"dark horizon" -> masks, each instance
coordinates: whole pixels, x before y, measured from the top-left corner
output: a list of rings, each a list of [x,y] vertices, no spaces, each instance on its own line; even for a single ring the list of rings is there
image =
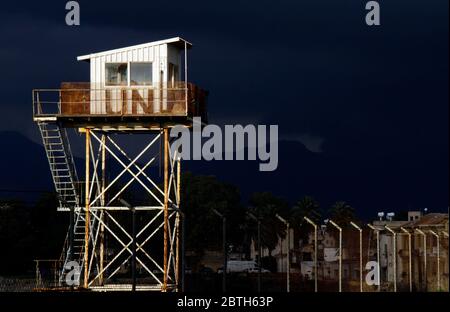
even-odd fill
[[[213,175],[224,183],[229,183],[238,187],[241,194],[241,204],[246,207],[252,192],[271,192],[276,196],[288,201],[291,207],[304,196],[310,196],[317,200],[325,218],[328,210],[335,202],[343,200],[355,208],[356,216],[362,221],[371,221],[377,219],[377,212],[395,212],[398,217],[408,211],[423,211],[424,208],[428,208],[428,213],[447,213],[447,208],[441,207],[425,206],[421,207],[404,205],[405,206],[397,206],[390,204],[378,209],[365,200],[364,196],[355,198],[351,202],[339,196],[340,192],[335,190],[333,194],[327,194],[326,190],[316,193],[312,192],[316,187],[309,188],[311,192],[304,191],[299,195],[278,182],[283,175],[287,175],[285,165],[293,162],[289,158],[285,161],[286,155],[283,151],[295,152],[308,162],[301,170],[303,177],[308,166],[317,167],[323,159],[317,159],[314,154],[300,143],[293,141],[280,141],[280,152],[282,156],[280,160],[280,172],[276,171],[271,173],[258,172],[258,161],[236,161],[222,161],[183,161],[184,172],[191,172],[197,175],[208,176]],[[29,163],[18,171],[9,165],[14,157],[16,161],[25,161],[18,158],[13,154],[0,166],[0,171],[8,177],[8,184],[0,183],[0,199],[21,199],[31,206],[38,202],[42,195],[55,193],[43,146],[33,142],[17,132],[0,132],[0,139],[10,145],[16,143],[27,151],[23,158],[30,154],[35,155],[33,162]],[[316,183],[321,183],[321,177],[314,178],[314,172],[308,171],[306,180]],[[83,167],[84,161],[81,155],[75,159],[80,171]],[[287,181],[291,181],[296,172],[288,173]],[[24,181],[22,177],[28,174],[28,172],[32,172],[31,178]],[[254,180],[252,187],[247,185],[248,178]],[[305,182],[300,182],[294,187],[305,186]],[[275,183],[269,184],[272,179]],[[339,172],[331,172],[336,175]],[[328,166],[333,165],[325,162]],[[310,180],[316,178],[315,182]],[[373,209],[363,209],[368,207]]]

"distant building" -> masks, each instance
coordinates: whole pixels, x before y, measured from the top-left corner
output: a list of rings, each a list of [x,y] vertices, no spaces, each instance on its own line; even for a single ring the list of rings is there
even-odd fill
[[[439,241],[440,245],[440,277],[441,290],[448,291],[448,240],[443,236],[443,232],[448,233],[448,214],[436,213],[427,214],[422,216],[420,212],[413,211],[408,213],[408,220],[402,221],[374,221],[373,224],[376,228],[383,228],[387,225],[397,232],[397,279],[398,287],[403,288],[408,287],[409,283],[409,262],[408,235],[401,231],[401,226],[412,233],[412,262],[413,288],[417,290],[427,291],[436,291],[438,283],[437,280],[437,238],[430,231],[437,233],[440,237]],[[381,281],[394,282],[394,262],[395,256],[393,253],[393,235],[385,230],[380,233],[380,243]],[[424,272],[424,249],[423,236],[418,233],[416,229],[422,230],[426,235],[427,257],[427,272]]]
[[[409,291],[409,252],[408,235],[401,230],[401,226],[412,234],[411,246],[413,291],[437,291],[437,239],[430,231],[439,234],[440,285],[442,291],[448,291],[449,276],[448,259],[448,239],[443,235],[448,232],[448,214],[436,213],[431,213],[424,215],[419,211],[409,211],[406,220],[376,220],[371,223],[375,228],[380,230],[380,277],[383,290],[392,290],[394,279],[394,258],[397,257],[397,291]],[[337,281],[339,276],[339,249],[338,232],[333,229],[322,227],[318,230],[317,244],[318,280],[322,282],[330,281]],[[344,228],[343,232],[342,253],[342,278],[345,289],[354,289],[359,286],[360,273],[359,232],[352,228]],[[302,277],[310,280],[314,279],[314,234],[312,229],[304,242],[291,228],[290,237],[290,261],[292,273],[301,273]],[[368,261],[377,261],[377,245],[375,232],[365,226],[363,232],[362,246],[363,252],[363,269],[364,279],[367,272],[365,266]],[[262,257],[270,256],[276,259],[277,272],[286,272],[286,237],[279,237],[277,246],[271,251],[264,247],[262,251]],[[424,271],[424,259],[423,236],[415,229],[420,229],[426,234],[427,258],[427,271]],[[250,247],[250,259],[257,260],[258,253],[256,242],[252,241]],[[396,256],[394,253],[392,233],[386,230],[386,225],[396,232],[397,245]],[[366,290],[374,290],[375,288],[364,285]]]
[[[338,232],[333,229],[327,229],[323,227],[318,232],[318,279],[325,281],[337,281],[339,274],[339,253]],[[314,279],[314,234],[312,231],[305,242],[294,234],[294,229],[290,229],[290,264],[292,273],[301,273],[302,277],[310,280]],[[343,234],[343,257],[342,274],[343,280],[359,282],[359,233],[352,229],[344,229]],[[279,237],[277,246],[270,253],[267,248],[263,248],[261,256],[265,257],[270,255],[276,259],[277,267],[277,272],[286,272],[286,249],[287,243],[285,237]],[[252,241],[250,254],[252,259],[257,259],[257,246],[255,241]],[[368,233],[364,233],[363,244],[364,250],[367,250],[367,241]]]
[[[323,227],[318,230],[318,240],[317,244],[318,252],[317,256],[318,266],[317,277],[319,281],[327,282],[337,282],[339,278],[339,247],[338,232],[333,229]],[[352,228],[343,228],[342,253],[342,279],[345,289],[354,291],[359,284],[360,276],[360,265],[359,232]],[[308,279],[314,279],[314,234],[312,231],[308,237],[308,241],[302,244],[301,253],[302,258],[301,265],[301,273]],[[363,235],[362,243],[363,251],[363,266],[367,262],[369,257],[373,256],[373,251],[369,253],[370,245],[370,233],[366,231]]]
[[[262,248],[262,257],[273,256],[276,260],[276,272],[287,272],[287,263],[286,259],[287,255],[287,240],[285,236],[283,237],[278,237],[278,242],[273,250],[269,251],[269,248]],[[298,272],[299,264],[297,260],[297,252],[298,241],[296,245],[294,238],[294,229],[291,228],[289,232],[290,234],[290,256],[291,272]],[[252,240],[250,246],[250,258],[256,261],[258,256],[257,243],[255,240]]]

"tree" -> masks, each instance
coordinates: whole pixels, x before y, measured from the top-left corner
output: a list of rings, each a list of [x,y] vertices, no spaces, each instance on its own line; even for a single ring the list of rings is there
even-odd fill
[[[0,259],[0,274],[11,274],[22,273],[34,269],[33,259],[53,259],[58,258],[61,252],[68,222],[67,214],[58,213],[56,209],[57,205],[57,200],[55,194],[51,193],[42,193],[34,205],[27,204],[21,200],[0,200],[0,244],[2,247],[2,251]]]
[[[319,203],[309,196],[306,196],[301,199],[292,207],[291,214],[291,222],[298,224],[303,222],[305,215],[314,221],[314,222],[319,223],[322,215]]]
[[[69,225],[69,217],[68,213],[58,212],[57,208],[59,204],[55,193],[43,193],[38,199],[31,210],[31,227],[33,232],[33,236],[36,241],[34,245],[34,249],[33,254],[36,259],[55,259],[59,258],[63,247],[64,241],[68,231]]]
[[[2,246],[2,250],[0,260],[0,274],[7,275],[19,272],[26,269],[27,264],[32,265],[30,249],[33,245],[29,243],[30,231],[30,220],[29,209],[23,201],[19,200],[12,200],[0,200],[0,245]]]
[[[271,192],[262,192],[260,193],[253,193],[250,198],[249,203],[248,211],[257,217],[261,218],[261,242],[262,246],[268,248],[270,251],[274,249],[278,242],[278,238],[286,235],[285,230],[285,226],[276,218],[276,214],[280,214],[282,216],[286,216],[289,211],[289,203],[282,198],[274,196]],[[256,242],[257,238],[257,222],[247,217],[246,228],[251,238]]]
[[[305,196],[297,202],[292,208],[291,211],[291,223],[296,226],[294,228],[298,226],[299,230],[299,236],[303,241],[307,241],[308,235],[312,232],[313,228],[305,222],[304,218],[305,216],[309,218],[317,224],[320,224],[322,216],[319,203],[313,198],[309,196]]]
[[[188,172],[182,174],[181,201],[181,208],[186,217],[186,248],[201,254],[205,249],[210,248],[219,249],[221,245],[222,224],[220,218],[212,212],[213,208],[226,215],[227,219],[227,239],[230,244],[239,244],[242,240],[243,235],[240,225],[244,215],[244,210],[240,204],[240,194],[238,189],[233,185],[221,182],[215,176],[196,176]]]
[[[354,221],[356,220],[355,209],[347,203],[344,201],[337,201],[337,202],[333,204],[333,205],[329,211],[329,217],[340,226],[345,228],[349,226],[350,221]]]

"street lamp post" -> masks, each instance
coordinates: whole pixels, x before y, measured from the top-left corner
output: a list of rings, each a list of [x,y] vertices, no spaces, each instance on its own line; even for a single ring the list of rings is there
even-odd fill
[[[136,222],[135,211],[135,207],[131,205],[126,201],[123,199],[119,199],[120,202],[125,206],[129,208],[132,214],[132,264],[131,262],[132,270],[132,291],[135,292],[136,290]]]
[[[375,228],[373,225],[369,224],[366,225],[373,230],[376,234],[377,242],[377,276],[378,292],[382,291],[381,290],[381,283],[380,272],[381,268],[380,261],[380,236],[379,234],[380,230]]]
[[[181,289],[183,293],[185,290],[185,258],[186,260],[185,253],[185,215],[183,212],[179,211],[180,214],[182,218],[182,225],[181,223],[182,228],[181,249],[181,264],[182,262],[181,269]]]
[[[409,262],[409,271],[408,275],[409,279],[409,288],[411,293],[412,291],[412,246],[411,237],[411,233],[403,227],[401,227],[401,230],[408,235],[408,244]]]
[[[222,218],[222,233],[223,253],[223,268],[222,272],[223,276],[222,281],[222,289],[225,294],[226,291],[226,283],[227,265],[227,261],[228,255],[227,250],[226,229],[226,216],[222,214],[215,209],[213,207],[212,211],[219,217]]]
[[[362,228],[360,227],[355,223],[351,221],[350,223],[353,227],[359,231],[359,247],[360,259],[359,263],[360,267],[360,292],[363,292],[363,265],[362,246]]]
[[[435,232],[431,230],[430,229],[430,233],[436,237],[437,243],[437,291],[440,291],[441,286],[440,285],[440,248],[440,239],[439,235]]]
[[[449,234],[447,232],[443,231],[441,232],[445,237],[449,238]],[[447,265],[448,267],[448,263],[447,261]]]
[[[289,234],[290,229],[290,225],[288,221],[280,216],[281,215],[276,214],[276,217],[282,222],[286,225],[286,239],[287,243],[286,258],[287,267],[286,268],[287,273],[286,279],[287,277],[286,286],[287,292],[290,292],[290,232]]]
[[[396,236],[396,232],[389,227],[390,226],[385,225],[386,230],[393,234],[393,256],[394,278],[394,292],[397,292],[397,255]]]
[[[136,212],[135,207],[131,207],[132,217],[132,248],[133,252],[132,263],[132,291],[136,291]]]
[[[258,285],[257,283],[258,292],[261,292],[261,285],[262,255],[261,236],[261,220],[260,216],[256,217],[256,216],[249,212],[247,212],[248,217],[249,216],[257,222],[257,235],[258,263]]]
[[[415,230],[423,237],[423,249],[424,267],[424,278],[425,290],[427,287],[427,238],[425,233],[421,230],[416,228]]]
[[[342,228],[338,225],[332,220],[328,220],[328,222],[334,226],[339,232],[339,292],[342,292]]]
[[[445,237],[449,238],[449,234],[447,232],[443,231],[441,232]],[[447,262],[447,269],[448,267],[448,260]]]
[[[185,214],[178,207],[174,206],[172,206],[172,207],[176,212],[180,214],[181,218],[181,291],[184,292],[185,290]]]
[[[318,272],[317,255],[317,231],[318,227],[317,224],[312,221],[312,220],[305,216],[304,218],[307,222],[313,226],[314,230],[314,264],[315,286],[315,292],[319,291],[318,290],[318,285],[317,281],[318,275],[317,277]]]

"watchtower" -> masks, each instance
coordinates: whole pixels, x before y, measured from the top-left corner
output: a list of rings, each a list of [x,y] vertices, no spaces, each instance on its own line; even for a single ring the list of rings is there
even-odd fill
[[[33,118],[39,127],[59,201],[58,211],[70,212],[71,220],[63,251],[63,266],[58,280],[63,287],[68,273],[73,267],[73,263],[78,263],[81,271],[76,277],[76,281],[85,288],[93,290],[131,290],[131,283],[111,281],[132,258],[133,233],[136,237],[136,260],[144,276],[136,290],[178,290],[181,284],[180,265],[180,176],[181,168],[179,155],[172,155],[169,146],[169,129],[176,125],[192,126],[192,117],[199,116],[206,120],[207,92],[188,82],[188,50],[193,46],[184,39],[178,37],[169,39],[80,56],[77,60],[90,62],[90,82],[63,82],[59,89],[33,89]],[[67,128],[73,128],[85,137],[84,179],[79,179],[80,174],[77,170],[67,132]],[[138,134],[145,134],[147,141],[136,156],[132,158],[125,145],[120,146],[118,136]],[[123,204],[122,196],[134,184],[138,184],[148,199],[144,205],[131,207]],[[144,218],[148,218],[135,233],[125,226],[118,215],[131,210],[138,215],[141,211]],[[153,242],[152,249],[148,249],[149,241],[163,237],[161,244]],[[118,248],[113,250],[105,245],[111,239]],[[162,172],[162,181],[158,182],[157,166]]]

